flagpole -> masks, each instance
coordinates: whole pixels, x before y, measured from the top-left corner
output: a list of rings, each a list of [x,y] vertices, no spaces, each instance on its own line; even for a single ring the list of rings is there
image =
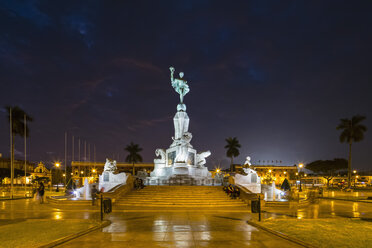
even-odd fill
[[[66,183],[67,173],[67,132],[65,132],[65,158],[64,156],[65,162],[64,160],[65,168],[65,174],[64,181],[65,191],[67,187]]]
[[[24,163],[25,169],[25,193],[26,195],[27,183],[27,179],[26,181],[27,175],[27,165],[26,161],[27,157],[27,137],[26,139],[27,133],[27,129],[26,114],[24,114],[24,149],[25,149],[24,153],[25,159]]]
[[[10,119],[10,146],[11,146],[10,150],[11,158],[10,157],[11,163],[11,187],[10,198],[13,199],[13,181],[14,177],[13,162],[13,138],[12,121],[12,111],[11,107],[9,113]]]
[[[74,161],[74,136],[72,136],[72,160],[71,161]],[[74,173],[72,165],[72,162],[71,163],[71,173]],[[74,175],[71,175],[71,179],[73,176]]]

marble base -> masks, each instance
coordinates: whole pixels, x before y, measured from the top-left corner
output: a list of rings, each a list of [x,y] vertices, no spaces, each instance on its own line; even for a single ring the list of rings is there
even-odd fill
[[[115,173],[109,172],[103,172],[102,175],[99,176],[99,187],[98,189],[100,192],[103,187],[103,192],[107,192],[113,188],[120,184],[125,184],[127,179],[127,177],[125,173],[113,174]]]

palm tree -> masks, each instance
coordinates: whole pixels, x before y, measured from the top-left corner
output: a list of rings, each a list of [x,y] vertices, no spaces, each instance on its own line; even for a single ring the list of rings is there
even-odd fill
[[[135,163],[140,162],[142,162],[142,158],[140,154],[137,154],[142,151],[142,147],[141,149],[138,144],[134,144],[132,141],[130,144],[125,147],[125,151],[129,152],[128,156],[126,158],[126,162],[134,164],[133,165],[133,177],[135,174]]]
[[[10,119],[10,109],[12,113],[12,149],[12,153],[11,155],[13,159],[14,157],[14,140],[15,136],[20,135],[18,136],[24,137],[25,135],[25,131],[26,129],[26,137],[30,136],[29,135],[29,129],[27,124],[25,129],[24,116],[25,117],[26,115],[26,121],[29,122],[33,121],[33,118],[26,114],[24,110],[17,106],[12,107],[10,106],[6,106],[5,108],[8,112],[7,120],[9,121]]]
[[[227,157],[231,158],[230,172],[231,171],[232,173],[233,165],[233,158],[239,156],[239,148],[241,148],[241,146],[239,143],[238,139],[235,136],[234,138],[230,137],[226,139],[227,145],[225,145],[226,150],[227,148],[226,155]]]
[[[352,149],[352,143],[361,141],[364,137],[364,132],[368,131],[367,130],[367,127],[359,123],[366,119],[366,116],[357,115],[355,116],[354,116],[350,119],[340,119],[341,123],[337,126],[336,130],[342,130],[341,134],[340,135],[340,142],[342,143],[347,142],[349,145],[349,149],[348,170],[348,186],[350,189],[351,185],[351,171]]]
[[[10,117],[11,115],[12,127],[12,131],[11,138],[12,142],[10,159],[11,161],[11,165],[14,160],[14,137],[18,135],[25,138],[29,136],[29,130],[28,125],[26,125],[24,121],[30,122],[34,119],[27,114],[26,114],[24,110],[17,106],[6,106],[5,108],[8,112],[7,120],[10,121]],[[14,172],[14,167],[11,166],[11,177],[11,181],[13,184]],[[25,170],[26,172],[26,167]]]

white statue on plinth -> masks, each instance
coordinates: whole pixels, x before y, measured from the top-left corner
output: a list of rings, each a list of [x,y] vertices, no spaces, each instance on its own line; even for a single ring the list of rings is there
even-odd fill
[[[116,161],[117,160],[111,160],[107,158],[106,157],[106,162],[104,167],[104,171],[107,172],[115,172],[117,170]]]
[[[180,102],[177,106],[177,111],[173,119],[173,121],[175,132],[174,137],[172,137],[173,142],[167,150],[159,149],[156,150],[156,155],[162,157],[154,159],[154,170],[150,173],[149,184],[161,184],[165,179],[165,181],[173,177],[179,177],[186,178],[185,180],[192,178],[196,180],[200,184],[208,184],[202,180],[206,180],[212,182],[211,176],[207,167],[205,167],[207,157],[211,155],[210,151],[204,152],[197,154],[197,152],[190,143],[193,137],[191,133],[188,131],[189,127],[189,118],[186,112],[186,106],[184,103],[184,96],[191,90],[186,80],[183,79],[183,72],[180,73],[180,78],[174,78],[175,69],[170,66],[171,78],[171,84],[174,89],[180,96]]]
[[[247,155],[246,160],[244,164],[246,167],[248,165],[249,168],[251,166],[251,162],[249,161],[251,161],[251,157],[249,155],[248,157]]]
[[[243,170],[246,175],[236,174],[234,177],[235,184],[241,185],[253,193],[261,193],[261,180],[256,171],[250,168],[245,168],[243,168]],[[246,167],[247,165],[250,167],[251,163],[250,162],[251,159],[248,155],[244,164]]]
[[[114,174],[114,173],[117,169],[116,162],[115,160],[111,160],[107,158],[106,157],[106,162],[105,164],[103,173],[99,176],[99,190],[105,192],[106,192],[110,190],[118,185],[122,184],[126,184],[127,177],[125,173]]]

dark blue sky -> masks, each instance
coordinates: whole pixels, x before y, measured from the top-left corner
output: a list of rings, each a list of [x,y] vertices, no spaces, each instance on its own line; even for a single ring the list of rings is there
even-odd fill
[[[212,154],[207,163],[210,169],[221,163],[225,168],[229,163],[224,150],[225,138],[237,136],[242,146],[241,153],[235,162],[242,162],[249,154],[253,160],[280,160],[287,164],[339,157],[347,157],[348,147],[338,141],[339,132],[335,128],[341,119],[357,114],[367,115],[366,126],[370,127],[372,116],[371,82],[372,34],[372,1],[206,1],[0,1],[0,105],[19,105],[34,117],[29,142],[31,160],[49,161],[64,157],[64,131],[69,133],[69,157],[71,146],[71,134],[97,146],[97,159],[115,156],[123,160],[125,154],[123,149],[131,140],[143,147],[144,161],[152,162],[156,148],[168,148],[174,131],[172,120],[179,99],[170,84],[168,67],[173,65],[178,72],[183,70],[192,90],[185,98],[190,120],[190,130],[193,134],[192,144],[199,151],[211,149]],[[354,145],[353,165],[361,170],[371,168],[371,131],[367,131],[364,141]],[[4,111],[0,113],[0,152],[7,157],[9,152],[9,128]],[[23,144],[21,139],[16,139],[16,148],[22,155]]]

